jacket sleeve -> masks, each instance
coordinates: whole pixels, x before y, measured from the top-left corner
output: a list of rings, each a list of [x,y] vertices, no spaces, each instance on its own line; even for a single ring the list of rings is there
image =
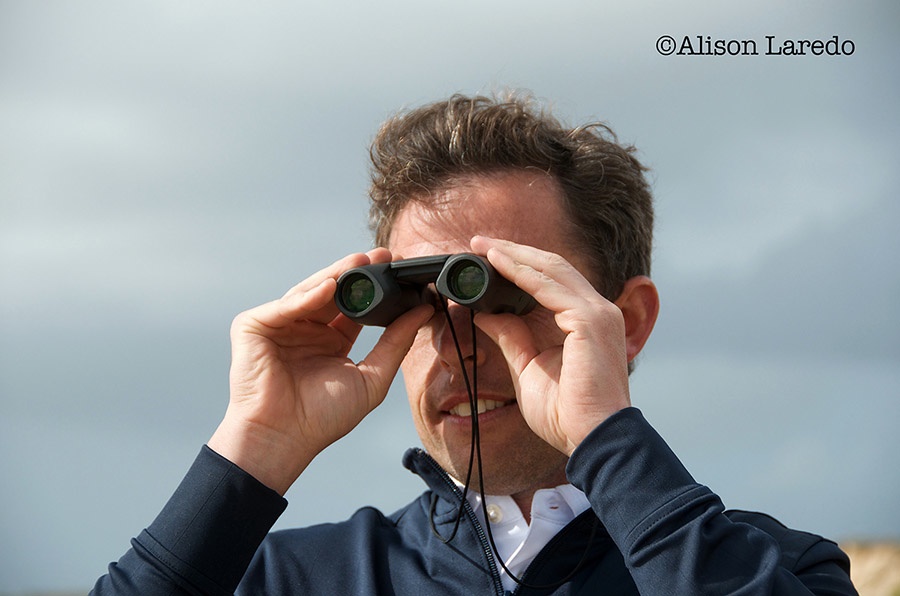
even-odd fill
[[[571,456],[566,472],[571,482],[586,493],[594,509],[624,557],[627,566],[641,594],[721,595],[725,594],[770,595],[856,595],[850,579],[848,558],[834,543],[815,535],[789,530],[771,518],[758,514],[726,512],[720,498],[706,487],[696,483],[665,442],[634,407],[615,414],[592,432]]]
[[[258,547],[287,504],[282,497],[230,462],[204,446],[185,478],[153,523],[132,541],[132,547],[119,561],[109,565],[108,574],[99,579],[91,593],[98,596],[119,595],[229,595],[233,593]]]

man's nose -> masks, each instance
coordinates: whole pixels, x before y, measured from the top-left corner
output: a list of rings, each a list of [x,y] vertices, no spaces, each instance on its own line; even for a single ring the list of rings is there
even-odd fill
[[[472,310],[448,300],[446,311],[441,322],[439,322],[435,340],[437,343],[436,348],[443,366],[447,368],[459,370],[461,360],[467,365],[475,364],[479,366],[484,365],[490,339],[476,328],[473,342]]]

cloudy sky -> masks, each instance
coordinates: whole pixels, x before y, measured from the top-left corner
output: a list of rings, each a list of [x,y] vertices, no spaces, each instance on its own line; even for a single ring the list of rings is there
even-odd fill
[[[794,526],[840,539],[900,536],[900,477],[895,470],[900,448],[900,301],[898,175],[900,10],[895,2],[633,2],[627,8],[599,2],[457,2],[444,4],[391,0],[375,4],[158,0],[153,2],[0,0],[0,478],[0,594],[37,589],[87,588],[154,517],[222,416],[227,401],[228,327],[235,313],[275,297],[323,265],[371,244],[366,228],[366,147],[380,122],[395,111],[460,92],[485,93],[504,88],[528,88],[570,124],[603,119],[650,164],[659,215],[654,275],[662,296],[662,316],[633,378],[633,398],[699,480],[719,492],[728,507],[763,510]],[[422,485],[399,465],[402,451],[417,442],[399,382],[385,403],[352,434],[320,456],[293,490],[279,527],[343,518],[365,503],[393,511],[419,493]],[[766,55],[789,40],[836,39],[844,55]],[[757,55],[687,55],[685,36],[696,53],[718,40],[754,41]],[[671,35],[682,55],[662,55],[664,35]],[[367,330],[359,353],[377,337]]]

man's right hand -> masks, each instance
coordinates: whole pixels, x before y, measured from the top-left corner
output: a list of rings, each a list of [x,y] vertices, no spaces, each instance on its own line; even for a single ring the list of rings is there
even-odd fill
[[[434,310],[429,306],[417,307],[400,317],[386,329],[372,351],[360,363],[353,363],[347,356],[362,327],[340,313],[333,301],[338,275],[353,267],[391,261],[391,252],[381,247],[365,254],[350,255],[313,275],[290,290],[282,298],[247,311],[236,317],[231,328],[232,360],[230,379],[230,402],[223,420],[208,443],[209,447],[282,495],[318,453],[353,429],[365,416],[381,403],[420,326],[426,322]]]

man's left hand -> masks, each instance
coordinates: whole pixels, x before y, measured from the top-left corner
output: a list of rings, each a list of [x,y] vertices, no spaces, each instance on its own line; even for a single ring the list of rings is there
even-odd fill
[[[654,285],[647,277],[639,276],[628,280],[614,303],[600,295],[576,267],[558,255],[527,246],[478,236],[471,240],[472,249],[486,257],[499,273],[533,296],[543,309],[525,316],[477,314],[476,323],[500,348],[509,366],[523,417],[536,435],[569,456],[588,433],[614,413],[631,405],[628,378],[628,364],[639,352],[653,327],[658,309],[658,299]]]

